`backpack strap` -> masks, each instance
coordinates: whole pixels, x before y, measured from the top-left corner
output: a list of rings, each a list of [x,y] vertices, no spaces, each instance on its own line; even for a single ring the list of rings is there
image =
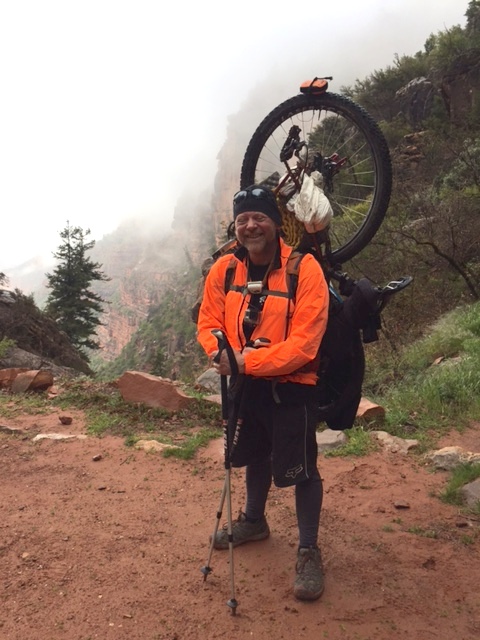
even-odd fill
[[[288,296],[290,300],[295,300],[296,293],[298,282],[299,273],[301,262],[305,254],[305,253],[298,251],[293,251],[290,255],[287,262],[287,270],[286,268],[287,280]]]
[[[296,291],[297,290],[299,273],[301,262],[305,254],[299,251],[292,251],[288,259],[287,264],[286,272],[288,296],[288,304],[285,328],[285,339],[287,338],[290,320],[290,310],[291,300],[295,301]]]
[[[236,258],[232,256],[227,267],[225,274],[224,287],[224,291],[226,295],[230,290],[242,291],[243,288],[232,284],[236,270],[237,262]]]

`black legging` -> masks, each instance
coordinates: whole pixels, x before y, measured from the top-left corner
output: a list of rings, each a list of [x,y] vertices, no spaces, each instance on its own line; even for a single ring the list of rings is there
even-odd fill
[[[319,522],[323,496],[323,483],[316,467],[311,477],[307,480],[295,485],[295,495],[296,511],[299,533],[299,546],[303,547],[316,546],[318,541]],[[245,511],[246,517],[253,520],[259,519],[264,515],[267,498],[272,481],[271,456],[260,462],[252,464],[246,466],[246,487],[247,495]]]

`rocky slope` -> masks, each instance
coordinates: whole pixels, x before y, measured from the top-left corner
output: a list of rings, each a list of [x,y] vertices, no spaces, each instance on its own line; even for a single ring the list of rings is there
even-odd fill
[[[73,347],[65,334],[58,329],[55,323],[41,313],[29,298],[17,293],[9,293],[8,297],[0,296],[0,339],[7,337],[15,342],[16,348],[9,348],[0,358],[0,367],[4,368],[13,367],[26,367],[39,369],[53,365],[69,368],[87,374],[92,372],[87,363],[78,351]]]

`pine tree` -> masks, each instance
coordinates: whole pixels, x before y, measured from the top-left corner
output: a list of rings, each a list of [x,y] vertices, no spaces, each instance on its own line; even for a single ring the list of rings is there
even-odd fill
[[[63,241],[54,256],[59,262],[52,274],[46,273],[48,281],[47,288],[51,290],[47,300],[45,311],[55,320],[60,329],[64,331],[74,346],[80,349],[98,349],[100,344],[92,338],[101,322],[99,316],[103,309],[104,300],[90,289],[90,284],[95,281],[106,281],[111,280],[101,270],[101,264],[91,260],[86,254],[94,246],[95,241],[86,241],[86,237],[90,234],[90,230],[85,231],[80,227],[71,227],[67,220],[67,225],[60,235]]]

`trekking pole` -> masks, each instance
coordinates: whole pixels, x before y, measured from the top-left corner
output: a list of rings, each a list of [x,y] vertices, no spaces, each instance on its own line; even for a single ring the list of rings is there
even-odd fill
[[[227,606],[231,608],[232,615],[236,615],[236,609],[238,605],[235,595],[233,544],[232,506],[231,501],[231,459],[229,425],[230,425],[228,407],[227,375],[221,375],[221,392],[222,414],[222,422],[224,442],[224,454],[225,480],[218,509],[208,557],[206,565],[200,569],[204,576],[204,582],[212,570],[210,563],[213,552],[215,539],[221,518],[225,499],[227,500],[227,530],[229,549],[231,597],[227,602]],[[213,330],[212,332],[218,340],[219,350],[214,359],[218,363],[222,352],[225,349],[228,355],[231,368],[233,373],[234,369],[238,374],[238,368],[233,351],[224,333],[220,330]],[[233,442],[236,442],[240,425],[240,420],[238,420],[236,426]]]
[[[213,553],[215,537],[217,533],[221,519],[226,493],[227,486],[225,481],[223,488],[218,509],[216,514],[216,518],[214,530],[211,540],[210,550],[206,565],[200,569],[204,576],[204,582],[212,571],[210,564],[211,558]],[[224,442],[224,454],[226,457],[228,422],[228,410],[227,387],[227,378],[223,374],[221,377],[221,401],[222,427]],[[220,335],[216,335],[219,345],[219,350],[217,354],[214,358],[214,362],[219,362],[221,353],[225,347],[225,343],[223,333],[219,331]]]

